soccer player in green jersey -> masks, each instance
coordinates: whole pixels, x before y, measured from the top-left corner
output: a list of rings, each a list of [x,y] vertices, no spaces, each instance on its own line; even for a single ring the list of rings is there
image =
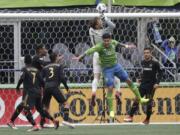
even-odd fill
[[[112,40],[111,35],[110,33],[104,33],[102,36],[103,42],[99,43],[86,51],[85,52],[85,53],[77,57],[72,58],[75,60],[79,60],[83,58],[87,55],[93,54],[94,52],[98,52],[99,54],[100,62],[105,80],[105,83],[108,89],[107,93],[107,97],[108,105],[110,112],[110,118],[112,119],[114,118],[113,103],[113,98],[112,96],[114,84],[114,76],[118,77],[121,80],[126,82],[130,88],[137,98],[140,103],[146,103],[150,100],[141,97],[138,89],[136,85],[134,85],[132,81],[129,78],[127,73],[120,64],[117,63],[117,57],[116,52],[115,50],[116,46],[120,45],[123,47],[127,47],[123,44],[122,44],[115,40]]]

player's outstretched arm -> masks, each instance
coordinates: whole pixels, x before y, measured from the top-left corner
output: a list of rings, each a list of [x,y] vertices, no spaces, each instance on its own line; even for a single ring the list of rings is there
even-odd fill
[[[20,93],[20,87],[23,82],[23,77],[21,76],[17,84],[16,88],[16,92],[19,93]]]
[[[118,45],[125,48],[136,48],[136,46],[134,45],[130,45],[118,42]]]
[[[95,45],[97,46],[94,46],[85,51],[85,53],[77,57],[74,57],[71,59],[76,60],[78,61],[82,59],[87,55],[90,55],[94,53],[94,52],[98,52],[102,49],[99,45]]]
[[[18,81],[16,88],[16,92],[19,93],[20,93],[20,87],[23,82],[25,76],[25,72],[24,74],[25,70],[23,69],[21,70],[23,71],[22,75],[21,75],[19,80]]]
[[[85,54],[83,54],[77,57],[76,56],[71,58],[74,60],[75,60],[79,61],[85,57]]]

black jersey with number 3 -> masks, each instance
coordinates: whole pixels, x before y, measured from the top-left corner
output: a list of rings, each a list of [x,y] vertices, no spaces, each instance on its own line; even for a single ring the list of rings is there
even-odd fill
[[[20,82],[21,80],[23,83],[24,90],[28,92],[28,93],[37,94],[41,94],[41,87],[44,87],[44,82],[41,76],[39,71],[37,71],[39,70],[33,67],[24,67],[22,70],[23,74],[22,74]]]
[[[64,76],[62,67],[58,64],[50,64],[46,66],[45,66],[42,71],[42,75],[44,79],[45,77],[45,88],[48,88],[59,87],[60,83],[63,83],[64,87],[68,90],[69,89],[68,87]]]

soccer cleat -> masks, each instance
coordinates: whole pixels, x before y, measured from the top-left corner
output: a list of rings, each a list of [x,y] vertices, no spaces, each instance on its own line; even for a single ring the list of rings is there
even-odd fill
[[[33,127],[27,130],[29,132],[34,131],[38,131],[39,129],[40,128],[36,125],[33,126]]]
[[[96,105],[96,95],[92,95],[91,104],[93,107]]]
[[[59,122],[60,121],[56,120],[52,123],[54,123],[54,128],[57,129],[58,129],[59,125]]]
[[[128,116],[124,118],[124,122],[133,122],[133,117],[129,116]]]
[[[149,100],[149,99],[144,98],[143,96],[142,99],[141,97],[139,101],[141,104],[145,104],[150,101]]]
[[[11,121],[7,123],[8,126],[13,129],[16,130],[18,129],[12,121]]]
[[[113,123],[114,122],[114,118],[115,116],[114,111],[110,111],[110,115],[108,116],[110,116],[109,121],[109,123]]]
[[[66,121],[62,121],[62,125],[66,126],[73,129],[74,128],[76,127],[72,124]]]
[[[150,121],[149,119],[145,119],[142,123],[144,125],[148,125]]]
[[[115,116],[114,111],[110,111],[110,117],[114,118]]]

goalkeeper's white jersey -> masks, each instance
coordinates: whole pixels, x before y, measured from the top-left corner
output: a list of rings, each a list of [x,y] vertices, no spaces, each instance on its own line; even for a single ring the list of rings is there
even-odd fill
[[[105,18],[105,24],[107,24],[107,27],[106,27],[102,29],[98,29],[98,30],[92,28],[92,26],[89,30],[90,39],[93,46],[95,46],[97,43],[102,42],[102,34],[105,32],[112,32],[115,27],[115,25],[111,20],[106,17]]]

